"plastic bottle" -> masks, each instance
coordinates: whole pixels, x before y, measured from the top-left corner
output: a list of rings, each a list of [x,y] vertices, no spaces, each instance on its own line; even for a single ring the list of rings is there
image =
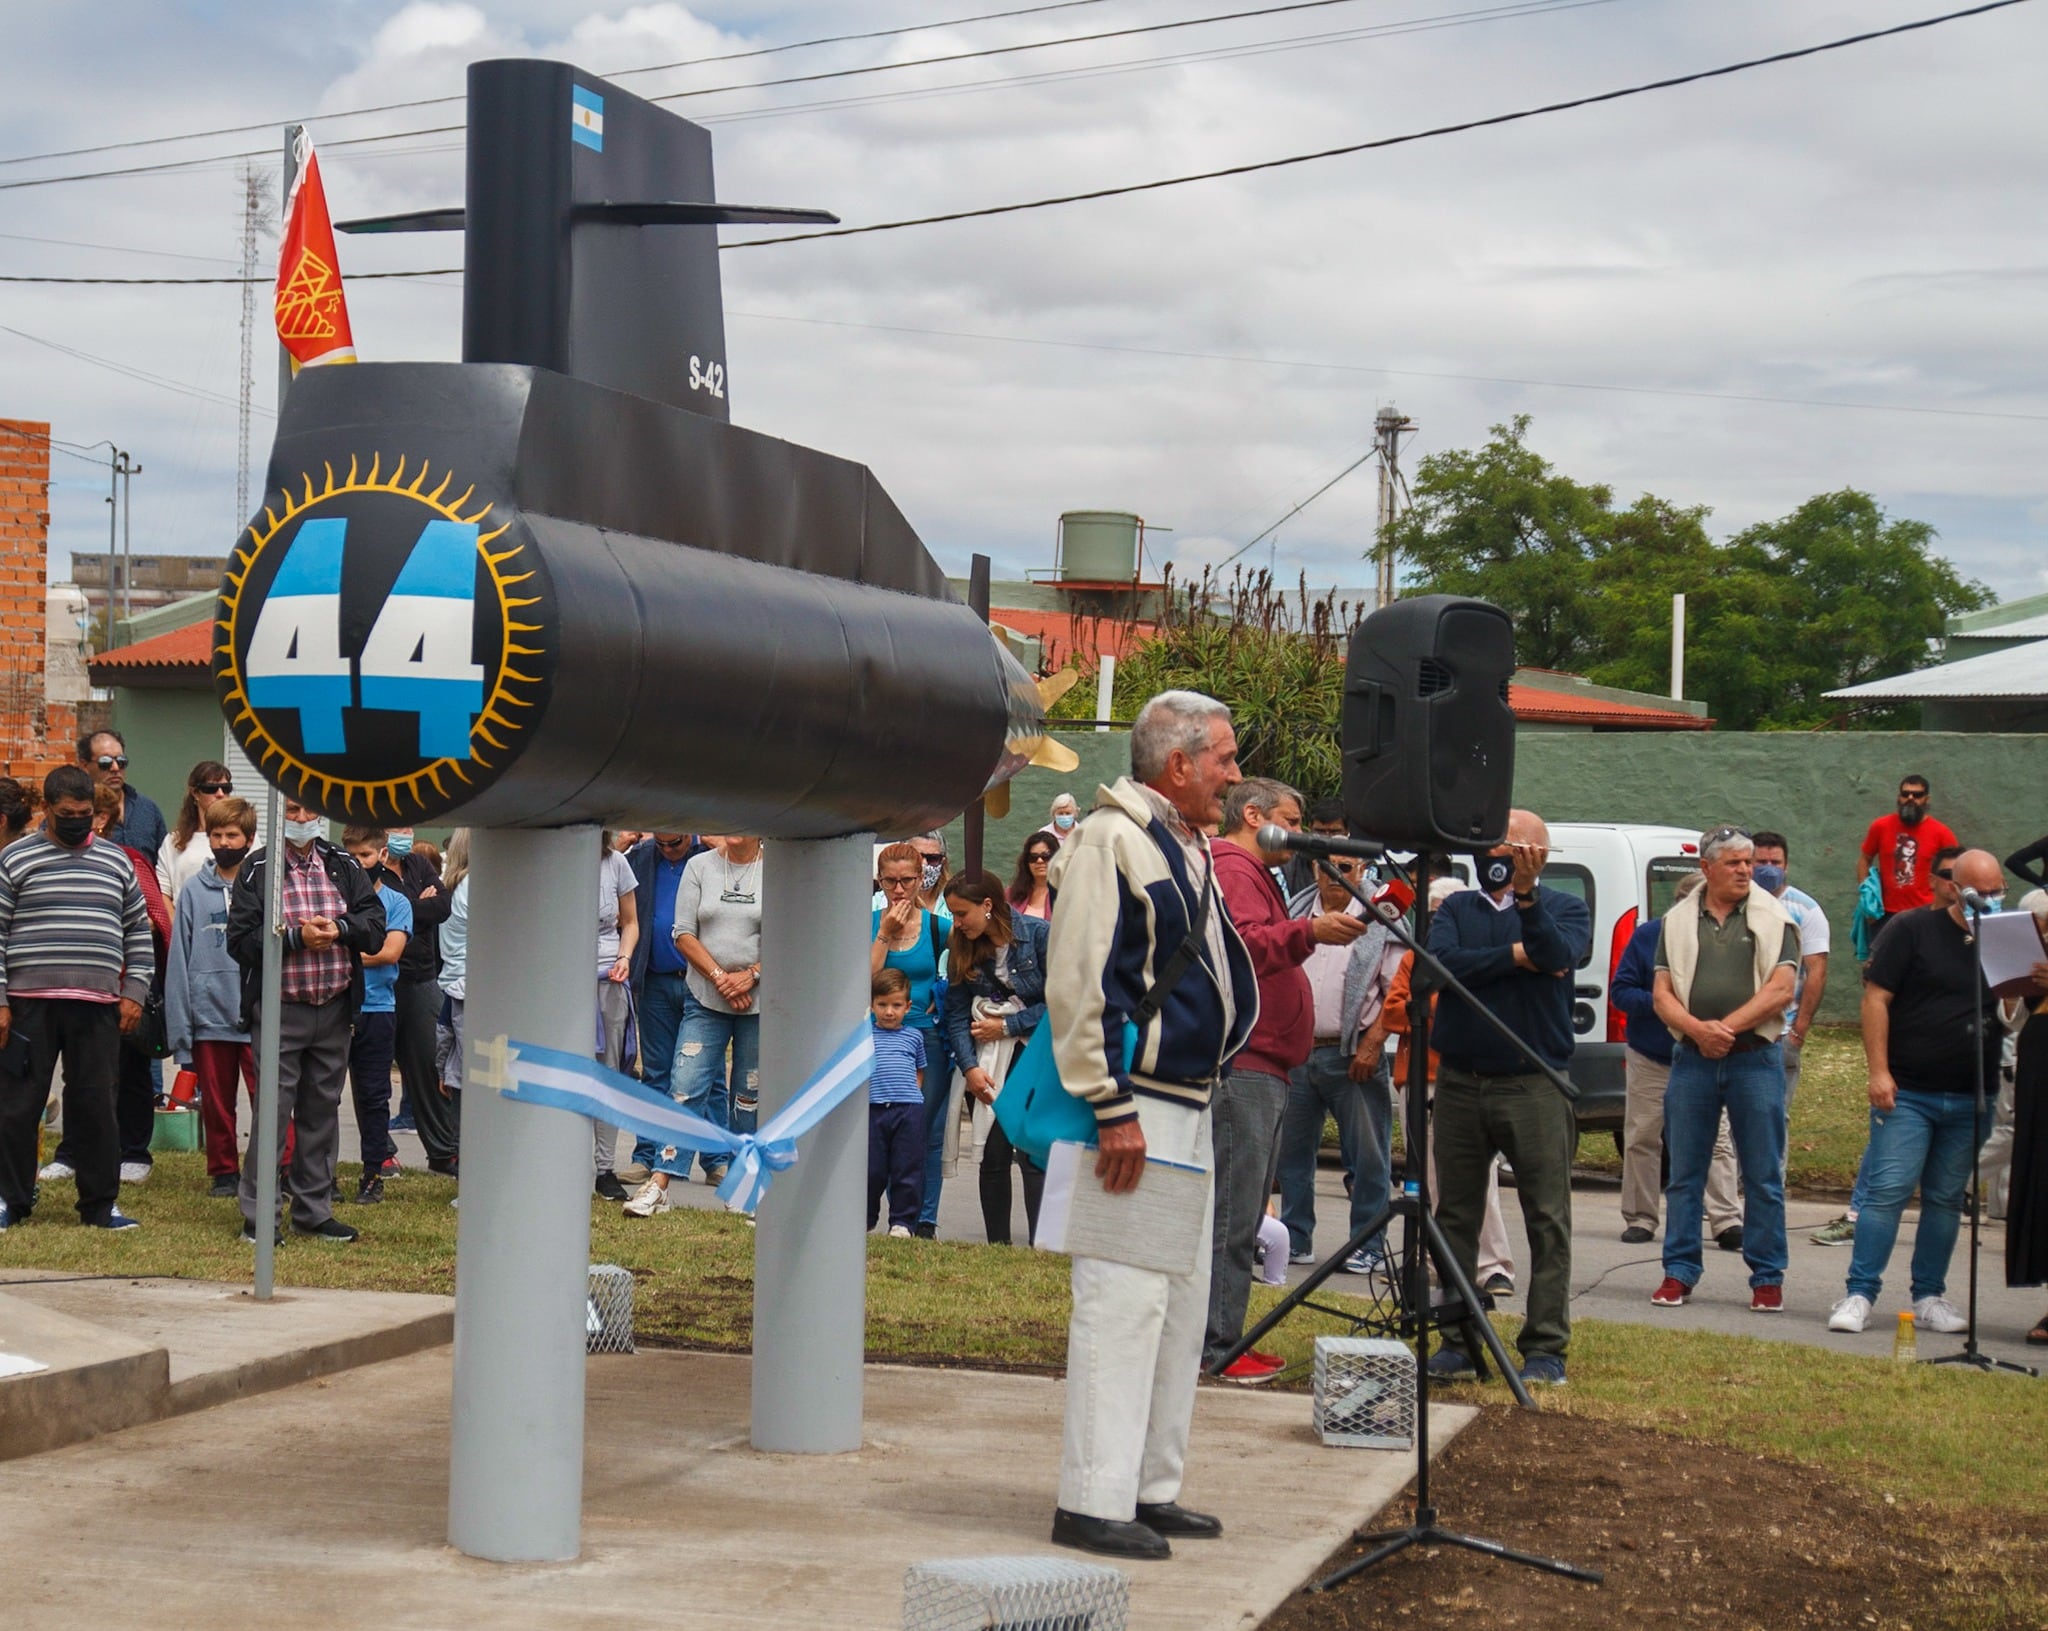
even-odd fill
[[[1902,1311],[1898,1314],[1892,1359],[1897,1363],[1910,1364],[1917,1362],[1917,1337],[1915,1320],[1911,1311]]]

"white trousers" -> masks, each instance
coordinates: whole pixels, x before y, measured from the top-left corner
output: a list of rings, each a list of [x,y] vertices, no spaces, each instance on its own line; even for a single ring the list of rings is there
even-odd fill
[[[1057,1505],[1075,1514],[1118,1521],[1131,1521],[1137,1503],[1169,1503],[1180,1493],[1206,1323],[1210,1277],[1213,1186],[1199,1230],[1193,1272],[1178,1277],[1084,1256],[1073,1259],[1063,1452]],[[1150,1156],[1213,1168],[1210,1114],[1140,1096],[1135,1102]]]

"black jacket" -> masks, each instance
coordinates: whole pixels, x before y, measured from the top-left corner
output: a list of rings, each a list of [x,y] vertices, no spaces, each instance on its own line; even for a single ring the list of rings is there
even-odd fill
[[[330,880],[347,904],[344,915],[339,919],[340,940],[353,969],[348,994],[350,1022],[361,1008],[364,991],[361,956],[382,949],[387,931],[384,909],[368,876],[345,851],[323,840],[315,840],[314,848]],[[267,849],[257,849],[239,870],[229,908],[226,941],[228,951],[241,967],[242,1024],[252,1031],[260,1005],[268,856]],[[285,935],[286,954],[301,948],[300,930],[294,925]]]
[[[443,885],[438,870],[423,855],[409,854],[399,859],[396,871],[384,870],[379,880],[406,896],[413,908],[413,927],[398,965],[400,981],[432,981],[441,971],[438,928],[449,917],[453,893]]]

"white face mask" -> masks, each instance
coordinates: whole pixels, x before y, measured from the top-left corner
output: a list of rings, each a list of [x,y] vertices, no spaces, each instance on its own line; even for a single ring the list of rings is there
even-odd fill
[[[288,840],[295,843],[304,844],[325,836],[327,825],[325,818],[317,817],[302,821],[287,820],[283,825]]]

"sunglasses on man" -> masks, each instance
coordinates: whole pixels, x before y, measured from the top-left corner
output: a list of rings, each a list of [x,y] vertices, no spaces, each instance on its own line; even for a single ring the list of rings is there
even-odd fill
[[[99,755],[95,762],[98,768],[105,770],[117,768],[125,769],[129,763],[129,758],[124,755]]]

